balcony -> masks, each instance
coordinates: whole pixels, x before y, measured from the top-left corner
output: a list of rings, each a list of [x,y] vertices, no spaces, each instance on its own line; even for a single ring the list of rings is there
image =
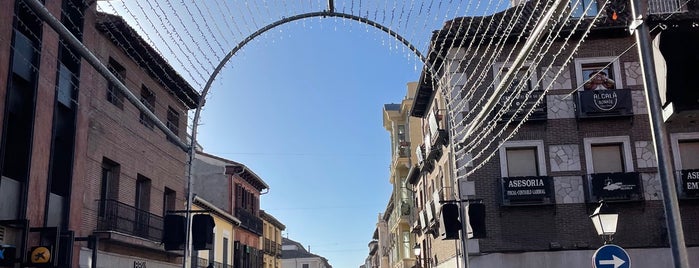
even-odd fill
[[[527,119],[527,121],[541,121],[547,119],[547,111],[546,96],[544,96],[541,102],[537,105],[538,99],[542,97],[545,91],[537,90],[536,91],[524,92],[515,96],[503,97],[500,101],[500,105],[504,107],[509,103],[511,109],[504,113],[498,122],[503,123],[509,121],[522,121],[528,112],[533,109],[533,111]],[[504,94],[508,96],[508,93]],[[514,100],[510,99],[514,97]],[[519,107],[523,107],[520,110]]]
[[[666,14],[688,12],[687,4],[686,6],[687,1],[679,0],[648,0],[648,10],[650,14]]]
[[[240,220],[241,224],[240,226],[246,229],[259,235],[263,235],[263,223],[261,219],[252,213],[244,209],[236,208],[234,216]]]
[[[644,199],[640,174],[636,172],[619,172],[615,173],[598,173],[586,175],[587,187],[588,202],[597,202],[601,200],[608,201],[639,201]]]
[[[107,200],[99,200],[101,210],[99,219],[98,217],[97,231],[115,231],[143,238],[154,241],[161,241],[163,232],[163,218],[154,214],[148,212],[120,202],[116,200],[109,199]]]
[[[627,89],[608,89],[606,90],[598,90],[578,91],[576,95],[576,117],[581,118],[618,117],[621,116],[632,116],[633,114],[632,98],[631,91]]]
[[[547,176],[524,176],[520,177],[502,177],[502,195],[503,205],[510,206],[525,205],[548,204],[553,204],[555,201],[555,196],[552,177]]]
[[[265,237],[264,242],[263,249],[265,254],[273,256],[281,256],[281,245],[277,244],[276,242],[271,240]]]

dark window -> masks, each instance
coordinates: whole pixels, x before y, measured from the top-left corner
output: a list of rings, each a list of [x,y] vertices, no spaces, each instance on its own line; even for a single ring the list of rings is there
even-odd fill
[[[118,89],[116,85],[110,82],[107,89],[107,93],[106,97],[108,101],[121,109],[123,109],[124,94]],[[126,71],[124,67],[112,58],[110,56],[108,64],[108,69],[116,76],[118,80],[124,83],[125,79],[125,73]]]
[[[138,174],[136,184],[136,191],[135,206],[137,209],[135,212],[135,227],[134,232],[138,235],[144,237],[148,235],[149,226],[150,218],[150,196],[151,180],[144,176]]]
[[[167,211],[175,210],[176,208],[176,193],[175,191],[171,189],[166,187],[164,191],[163,200],[163,215],[167,215]]]
[[[614,80],[615,76],[613,65],[608,62],[601,62],[603,63],[582,64],[581,69],[582,73],[581,73],[584,83],[583,88],[584,90],[605,89],[615,89],[616,85]]]
[[[228,252],[229,244],[228,246],[229,241],[228,238],[223,238],[223,248],[222,262],[224,267],[228,267]]]
[[[151,112],[155,113],[155,102],[156,98],[154,93],[144,85],[142,85],[141,92],[141,96],[140,100]],[[140,113],[140,122],[147,127],[153,129],[154,125],[154,121],[149,118],[142,110]]]
[[[302,264],[302,268],[309,268],[309,264]]]
[[[120,167],[117,163],[106,158],[103,158],[102,167],[100,197],[99,216],[105,216],[106,210],[106,201],[110,199],[118,199],[118,195],[119,177]]]
[[[180,116],[179,112],[173,108],[169,106],[168,108],[167,115],[167,121],[166,125],[174,134],[179,136],[179,132]]]
[[[151,180],[146,177],[139,174],[137,177],[136,188],[135,207],[141,210],[145,211],[149,211],[150,201],[150,192]]]
[[[690,169],[699,169],[699,157],[695,157],[699,154],[699,141],[695,140],[686,140],[678,142],[679,150],[680,157],[681,169],[685,170]]]

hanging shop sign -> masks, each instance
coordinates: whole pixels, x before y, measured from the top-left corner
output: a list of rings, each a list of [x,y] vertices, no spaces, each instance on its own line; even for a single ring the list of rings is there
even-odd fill
[[[614,200],[641,200],[643,195],[639,173],[633,172],[629,172],[627,173],[599,173],[590,175],[591,178],[592,194],[598,200],[590,200],[592,201],[603,200],[607,201]]]
[[[502,178],[503,184],[503,200],[507,203],[525,202],[528,203],[547,203],[552,201],[553,192],[552,181],[551,177],[545,176],[526,176],[522,177],[506,177]]]
[[[596,117],[619,116],[633,115],[631,91],[627,89],[608,89],[606,90],[599,90],[579,91],[577,96],[578,116],[581,117]]]
[[[699,169],[688,169],[681,171],[682,188],[684,191],[685,195],[695,197],[699,196]]]

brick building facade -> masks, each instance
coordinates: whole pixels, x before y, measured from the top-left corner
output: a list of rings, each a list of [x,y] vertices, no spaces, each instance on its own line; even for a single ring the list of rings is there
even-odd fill
[[[468,28],[464,25],[493,21],[509,21],[517,11],[524,10],[520,20],[539,16],[549,3],[530,1],[491,16],[458,18],[447,22],[444,28],[433,35],[429,61],[434,66],[444,66],[434,78],[430,73],[423,73],[411,115],[423,118],[423,127],[440,126],[435,117],[446,102],[442,98],[449,95],[452,107],[461,109],[449,111],[456,148],[445,147],[444,153],[455,150],[456,177],[472,172],[469,176],[460,180],[436,179],[446,187],[463,187],[460,199],[482,200],[485,205],[487,237],[468,241],[471,267],[588,267],[593,251],[603,243],[594,230],[589,216],[602,199],[619,212],[619,221],[614,243],[628,249],[634,262],[642,267],[666,267],[671,263],[658,169],[653,145],[640,61],[636,52],[634,37],[628,34],[629,10],[611,14],[623,1],[613,1],[577,51],[572,52],[581,36],[569,23],[553,42],[555,50],[561,46],[565,36],[573,33],[561,55],[573,54],[571,61],[548,52],[537,65],[530,57],[517,72],[495,111],[506,108],[508,99],[532,111],[524,124],[515,131],[525,112],[515,112],[516,107],[504,111],[503,118],[497,120],[495,113],[486,114],[484,127],[491,126],[506,133],[502,136],[491,133],[462,140],[463,129],[471,124],[469,111],[482,109],[477,97],[494,95],[492,84],[496,85],[515,57],[507,59],[507,53],[495,55],[484,47],[467,52],[470,41],[503,41],[502,51],[520,51],[523,43],[514,38],[523,32],[532,33],[525,21],[516,21],[510,33],[489,29]],[[672,59],[677,53],[662,48],[677,39],[660,36],[682,33],[688,43],[696,38],[697,6],[693,4],[680,10],[681,14],[673,20],[650,18],[646,23],[667,24],[679,29],[653,36],[661,43],[659,54],[665,57],[667,77],[660,76],[668,100],[673,99],[682,110],[666,111],[667,139],[672,145],[673,178],[677,183],[686,244],[689,248],[691,263],[696,263],[697,237],[693,224],[699,211],[691,175],[695,168],[699,129],[693,119],[697,106],[681,99],[695,100],[686,83],[678,86],[670,75]],[[416,167],[417,173],[411,173],[418,193],[435,181],[431,177],[442,161],[435,157]],[[492,159],[465,164],[481,150],[492,153]],[[422,252],[444,252],[428,241],[421,244]],[[433,260],[433,254],[422,257],[432,260],[425,267],[452,267]],[[418,207],[430,206],[431,198],[418,199]],[[480,75],[484,78],[481,84],[470,88]],[[471,64],[470,59],[483,60],[484,65]],[[533,100],[542,96],[542,103],[534,107]],[[692,52],[681,50],[692,60],[696,57]],[[694,70],[696,61],[682,66]],[[523,89],[521,93],[513,94],[516,85]],[[430,159],[429,150],[418,152]],[[590,19],[583,19],[583,26],[589,25]],[[515,122],[505,128],[506,120]],[[485,142],[473,144],[480,137]],[[424,146],[433,145],[427,138]],[[444,225],[438,217],[436,225]]]
[[[17,257],[26,260],[26,251],[33,246],[46,246],[52,249],[55,263],[62,267],[88,266],[92,262],[94,245],[79,241],[98,236],[97,262],[100,266],[115,267],[146,265],[150,267],[175,267],[181,265],[181,255],[165,251],[160,243],[162,235],[162,217],[166,211],[184,208],[187,154],[155,127],[152,121],[92,67],[80,58],[75,50],[61,42],[55,31],[41,20],[24,1],[10,1],[2,11],[0,33],[0,89],[3,124],[1,155],[2,159],[0,189],[3,207],[0,225],[6,231],[1,243],[17,246]],[[118,77],[126,87],[181,139],[185,139],[187,111],[195,107],[200,95],[181,77],[119,17],[96,12],[94,3],[86,6],[83,1],[47,1],[46,8],[88,48],[106,66]],[[134,49],[125,49],[127,39]]]

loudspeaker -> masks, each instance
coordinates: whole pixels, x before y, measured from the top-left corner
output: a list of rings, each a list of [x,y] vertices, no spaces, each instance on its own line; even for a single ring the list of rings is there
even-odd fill
[[[442,218],[441,225],[439,225],[444,227],[440,229],[440,233],[444,235],[443,240],[452,240],[459,239],[459,231],[463,228],[459,219],[459,205],[451,203],[446,204],[442,205],[442,210],[441,214]]]
[[[186,233],[186,217],[179,215],[170,214],[165,216],[164,220],[164,224],[162,242],[164,244],[165,250],[183,250],[184,248]]]
[[[214,237],[213,228],[216,227],[212,216],[207,214],[197,214],[193,216],[192,225],[192,245],[194,250],[209,250],[213,249]]]
[[[469,223],[473,232],[473,238],[485,238],[486,236],[485,208],[485,204],[479,203],[473,203],[468,205]]]

